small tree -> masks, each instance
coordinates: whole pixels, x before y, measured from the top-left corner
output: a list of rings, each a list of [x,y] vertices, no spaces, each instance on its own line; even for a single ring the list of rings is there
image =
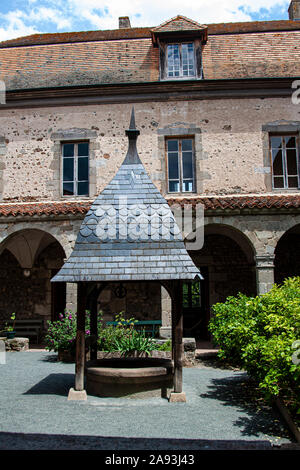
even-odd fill
[[[280,395],[293,402],[295,406],[300,407],[300,364],[295,359],[295,342],[300,339],[300,277],[286,279],[282,286],[274,285],[270,292],[263,295],[251,298],[241,294],[236,297],[230,297],[223,303],[218,303],[213,306],[214,315],[210,323],[209,328],[212,333],[214,341],[219,347],[219,356],[243,368],[258,382],[259,386],[269,398]]]

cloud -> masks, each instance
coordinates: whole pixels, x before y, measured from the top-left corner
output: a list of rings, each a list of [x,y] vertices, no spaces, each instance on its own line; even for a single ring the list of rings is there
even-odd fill
[[[166,2],[158,0],[36,0],[23,0],[23,9],[14,10],[4,14],[0,14],[1,25],[0,32],[0,40],[27,35],[39,32],[45,32],[99,29],[118,29],[118,17],[123,16],[129,16],[133,27],[146,26],[155,26],[179,14],[186,16],[204,24],[243,21],[250,21],[254,18],[269,19],[271,14],[284,20],[290,0],[196,0],[173,0]]]
[[[289,0],[198,0],[196,3],[195,0],[173,0],[169,2],[161,2],[161,0],[131,0],[130,2],[117,0],[86,0],[67,0],[75,16],[79,17],[83,17],[93,25],[103,29],[118,28],[118,16],[130,16],[132,26],[152,26],[157,25],[170,18],[180,14],[191,18],[202,23],[234,22],[235,21],[251,21],[253,13],[258,12],[263,8],[267,11],[275,8],[287,10],[289,4]]]

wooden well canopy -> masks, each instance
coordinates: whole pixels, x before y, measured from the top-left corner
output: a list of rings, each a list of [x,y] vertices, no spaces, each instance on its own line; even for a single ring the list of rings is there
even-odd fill
[[[129,128],[126,132],[129,142],[127,154],[121,166],[114,177],[92,204],[80,228],[73,251],[61,269],[53,278],[52,282],[78,283],[76,366],[75,390],[80,391],[84,390],[84,351],[86,295],[89,283],[134,282],[140,281],[159,282],[166,288],[172,300],[173,356],[175,369],[174,382],[175,392],[182,392],[181,378],[182,370],[181,359],[182,337],[182,290],[181,281],[193,280],[197,277],[202,279],[199,269],[194,264],[185,247],[181,233],[169,206],[149,177],[137,153],[136,141],[140,133],[136,128],[133,108]]]

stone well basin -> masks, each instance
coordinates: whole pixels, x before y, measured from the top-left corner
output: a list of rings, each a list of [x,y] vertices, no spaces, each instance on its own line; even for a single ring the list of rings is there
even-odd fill
[[[173,387],[173,381],[174,369],[172,360],[149,357],[138,358],[122,357],[123,358],[101,359],[90,361],[86,364],[86,388],[88,394],[103,397],[119,397],[134,396],[138,397],[159,396],[167,398],[168,390]]]

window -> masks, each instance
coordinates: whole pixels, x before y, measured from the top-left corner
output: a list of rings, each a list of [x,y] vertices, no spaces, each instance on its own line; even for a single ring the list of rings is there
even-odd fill
[[[167,78],[190,77],[195,77],[195,60],[194,43],[183,43],[181,44],[171,44],[167,45]]]
[[[189,282],[184,282],[182,287],[183,291],[183,308],[188,308],[190,309],[195,308],[199,308],[201,305],[201,290],[200,281],[196,280],[195,281]]]
[[[296,135],[286,135],[282,136],[278,135],[272,135],[270,138],[271,160],[272,164],[272,181],[274,189],[282,188],[283,189],[296,189],[300,187],[299,168],[299,159],[298,140]]]
[[[89,142],[79,142],[77,143],[62,143],[62,157],[63,173],[62,192],[64,196],[89,196]]]
[[[167,164],[168,192],[195,192],[194,149],[194,138],[171,138],[166,140]]]

